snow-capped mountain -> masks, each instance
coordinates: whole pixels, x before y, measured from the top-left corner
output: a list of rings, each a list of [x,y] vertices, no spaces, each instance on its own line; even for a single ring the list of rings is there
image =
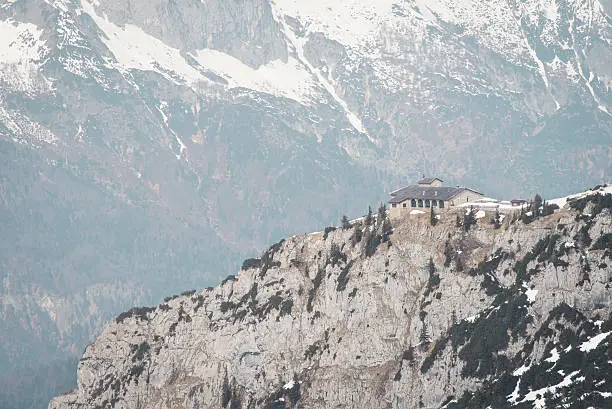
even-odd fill
[[[568,193],[610,178],[612,130],[610,86],[610,4],[596,1],[435,1],[347,0],[331,3],[318,0],[177,1],[107,0],[0,0],[0,205],[3,228],[0,243],[0,337],[3,347],[0,364],[12,368],[54,367],[60,358],[75,357],[113,313],[134,305],[156,301],[168,293],[213,283],[248,253],[275,239],[336,221],[342,213],[360,214],[363,203],[385,200],[384,193],[425,173],[477,187],[490,196],[531,196],[538,187],[546,197]],[[5,386],[31,377],[9,370],[0,380]]]
[[[567,207],[524,223],[517,212],[509,213],[498,227],[491,222],[494,210],[472,224],[457,225],[455,217],[465,215],[464,208],[442,213],[433,226],[428,215],[412,216],[393,221],[391,232],[385,212],[369,223],[365,220],[320,233],[290,237],[270,247],[259,259],[247,259],[238,275],[229,277],[219,286],[168,298],[155,308],[136,308],[119,315],[86,350],[78,364],[78,389],[52,400],[49,409],[99,408],[234,408],[367,408],[608,408],[612,402],[611,356],[612,328],[609,261],[612,241],[612,195],[594,194],[570,202]]]

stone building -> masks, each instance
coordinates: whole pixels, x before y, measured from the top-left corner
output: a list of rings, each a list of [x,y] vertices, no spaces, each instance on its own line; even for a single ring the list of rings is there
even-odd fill
[[[424,178],[415,185],[408,186],[395,191],[390,194],[389,207],[391,218],[396,218],[409,213],[413,210],[429,211],[430,208],[436,208],[442,211],[454,206],[461,204],[475,201],[482,198],[483,194],[473,189],[462,187],[448,187],[442,186],[443,181],[438,178]]]

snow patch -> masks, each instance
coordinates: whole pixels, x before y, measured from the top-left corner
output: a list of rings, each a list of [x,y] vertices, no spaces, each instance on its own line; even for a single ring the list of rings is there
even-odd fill
[[[579,349],[583,352],[589,352],[592,350],[596,349],[601,342],[609,336],[612,332],[612,331],[607,331],[609,332],[602,333],[595,336],[594,336],[580,345]]]
[[[560,356],[559,353],[556,348],[553,348],[550,353],[551,353],[551,356],[544,360],[546,361],[544,362],[555,363],[559,360]]]
[[[543,396],[548,392],[553,393],[560,388],[569,386],[577,380],[572,380],[573,377],[579,373],[579,371],[574,371],[565,377],[559,384],[548,387],[543,388],[535,391],[530,391],[525,397],[521,403],[529,401],[534,401],[534,408],[539,409],[544,409],[544,400]]]
[[[295,380],[292,380],[288,382],[283,386],[283,389],[287,390],[292,389],[295,385]]]
[[[531,365],[524,365],[517,369],[513,372],[513,376],[521,376],[525,373],[530,369]]]
[[[550,204],[555,204],[561,208],[567,206],[569,201],[576,200],[590,195],[597,194],[605,195],[608,194],[612,194],[612,185],[604,185],[594,190],[588,190],[580,193],[567,196],[546,201]]]
[[[536,296],[538,292],[538,290],[534,289],[528,289],[524,292],[527,297],[528,302],[532,303],[535,302]]]
[[[475,217],[476,219],[480,219],[485,217],[486,215],[485,211],[484,210],[480,210],[476,212]]]
[[[185,54],[179,50],[168,45],[134,25],[126,24],[122,27],[117,26],[106,17],[98,15],[93,5],[87,0],[81,0],[83,9],[105,34],[101,39],[116,58],[116,63],[111,65],[123,72],[131,70],[153,71],[178,84],[185,84],[194,87],[201,83],[221,85],[211,80],[205,75],[208,71],[228,81],[228,88],[245,88],[260,92],[295,100],[304,104],[308,103],[315,92],[316,85],[314,79],[305,67],[292,58],[285,62],[276,60],[257,68],[253,68],[243,63],[238,59],[222,52],[209,49],[203,49]],[[185,57],[191,57],[195,65],[190,64]]]
[[[9,20],[0,22],[0,80],[9,84],[12,88],[24,92],[42,92],[50,90],[52,83],[40,73],[40,68],[49,50],[45,42],[41,38],[43,31],[33,24]]]

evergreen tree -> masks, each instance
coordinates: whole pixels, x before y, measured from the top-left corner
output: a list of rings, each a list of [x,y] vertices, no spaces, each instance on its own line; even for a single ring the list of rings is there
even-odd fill
[[[423,322],[423,324],[419,338],[420,344],[422,350],[426,350],[430,344],[430,338],[425,322]]]
[[[382,225],[382,229],[381,233],[383,238],[383,241],[387,241],[389,235],[391,234],[392,230],[392,226],[390,220],[387,218],[385,218]]]
[[[436,216],[433,206],[430,209],[430,223],[433,227],[434,226],[438,223],[438,219]]]
[[[349,220],[346,215],[343,215],[341,221],[341,225],[343,229],[348,229],[352,226],[351,225],[349,221]]]
[[[355,228],[351,237],[351,242],[354,248],[362,239],[363,234],[362,227],[360,223],[355,223]]]
[[[369,226],[373,224],[373,215],[372,211],[371,206],[368,206],[368,213],[364,221],[365,226]]]
[[[428,271],[431,278],[436,272],[435,264],[434,263],[432,257],[430,257],[428,263]]]
[[[387,218],[386,205],[383,203],[381,203],[378,209],[377,222],[379,226],[382,225],[383,221]]]
[[[456,362],[457,358],[457,354],[459,343],[459,332],[457,326],[458,322],[455,310],[453,308],[451,315],[451,334],[452,356],[452,363]]]
[[[497,229],[501,228],[501,215],[499,211],[499,209],[497,209],[492,221],[492,223],[495,229]]]
[[[380,242],[381,237],[374,232],[370,231],[366,231],[365,244],[365,253],[366,257],[371,257],[375,252]]]
[[[476,222],[475,213],[473,208],[471,206],[470,209],[464,216],[464,220],[463,222],[464,230],[468,233],[471,227],[472,226],[476,224]]]
[[[449,267],[452,261],[453,255],[453,250],[449,240],[447,240],[445,244],[444,254],[445,256],[444,267]]]
[[[533,217],[536,218],[540,216],[542,212],[540,208],[542,207],[543,201],[542,197],[538,194],[536,194],[533,201],[531,210],[533,214]]]

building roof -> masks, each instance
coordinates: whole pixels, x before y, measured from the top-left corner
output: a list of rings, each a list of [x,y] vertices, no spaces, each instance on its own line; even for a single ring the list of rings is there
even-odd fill
[[[417,183],[420,184],[430,184],[437,180],[441,182],[443,182],[444,181],[438,178],[434,177],[432,178],[424,178],[418,181]]]
[[[432,187],[413,185],[398,190],[392,193],[389,202],[392,203],[400,203],[410,199],[424,199],[445,200],[449,200],[464,190],[468,190],[478,194],[482,194],[481,193],[469,188],[461,187]]]

